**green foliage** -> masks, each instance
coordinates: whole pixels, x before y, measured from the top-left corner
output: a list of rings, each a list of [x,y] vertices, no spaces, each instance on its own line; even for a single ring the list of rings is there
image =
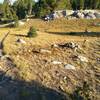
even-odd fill
[[[28,33],[28,37],[36,37],[37,35],[36,29],[32,26],[31,28],[30,26],[30,29]]]
[[[2,12],[2,16],[0,16],[0,17],[13,20],[14,18],[14,16],[15,12],[18,17],[18,19],[23,19],[28,15],[34,14],[32,13],[34,12],[36,17],[41,17],[48,14],[48,13],[52,12],[56,10],[72,9],[74,10],[87,9],[100,9],[100,0],[40,0],[36,3],[32,0],[17,0],[12,4],[14,5],[11,5],[10,0],[4,0],[3,4],[0,4],[0,12]]]
[[[14,21],[15,22],[14,25],[14,27],[18,27],[19,26],[18,17],[16,15]]]
[[[72,8],[75,10],[77,10],[78,6],[77,0],[72,0]]]
[[[79,0],[79,5],[80,3],[79,7],[80,5],[80,9],[84,9],[84,0]]]
[[[7,1],[9,0],[4,0],[3,5],[3,16],[4,18],[13,19],[13,16],[11,10],[12,9],[9,2]]]
[[[13,5],[15,10],[16,10],[17,16],[20,18],[18,19],[22,19],[26,17],[26,15],[31,15],[32,14],[32,10],[35,3],[34,4],[33,0],[18,0],[16,1],[15,1]]]
[[[71,9],[71,4],[70,0],[63,0],[63,2],[61,1],[57,2],[57,7],[54,9],[59,9],[57,10],[62,9],[60,10],[67,9]]]
[[[58,10],[63,9],[71,9],[71,5],[70,0],[62,0],[64,1],[58,0],[60,1],[56,0],[39,0],[39,2],[35,4],[35,8],[34,11],[36,12],[36,16],[41,17],[49,13],[55,11],[53,10],[57,10],[60,9]]]

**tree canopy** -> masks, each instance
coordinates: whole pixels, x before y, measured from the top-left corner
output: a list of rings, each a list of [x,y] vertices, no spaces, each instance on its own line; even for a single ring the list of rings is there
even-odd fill
[[[16,0],[13,4],[9,1],[11,0],[4,0],[3,4],[0,4],[0,12],[2,12],[3,18],[7,18],[14,19],[15,16],[18,16],[19,19],[22,19],[26,17],[26,15],[30,15],[34,13],[32,12],[34,12],[36,16],[40,17],[44,15],[54,11],[57,10],[71,9],[75,10],[88,9],[100,9],[100,0],[38,0],[38,2],[36,2],[33,0]]]

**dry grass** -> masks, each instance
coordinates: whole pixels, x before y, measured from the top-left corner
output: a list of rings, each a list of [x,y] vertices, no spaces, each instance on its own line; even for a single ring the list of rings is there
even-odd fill
[[[18,48],[20,47],[20,45],[16,43],[16,41],[19,37],[20,38],[24,39],[27,43],[26,45],[34,44],[43,45],[49,45],[53,43],[67,41],[83,41],[84,39],[88,39],[93,40],[91,39],[95,39],[98,37],[91,38],[93,37],[87,37],[73,36],[63,35],[49,34],[48,32],[77,32],[84,32],[86,28],[91,31],[96,32],[100,32],[100,27],[97,27],[91,26],[91,23],[96,22],[100,22],[99,18],[98,20],[70,20],[64,19],[60,20],[56,20],[48,22],[45,22],[39,19],[32,19],[23,26],[15,29],[3,28],[0,29],[0,37],[1,39],[4,35],[4,33],[7,33],[10,29],[10,34],[7,38],[5,42],[5,49],[4,47],[5,52],[9,54],[10,53],[14,51]],[[30,39],[26,37],[24,36],[26,36],[28,31],[30,27],[30,26],[34,26],[38,31],[38,37]]]
[[[97,56],[99,59],[100,57],[99,52],[94,50],[97,45],[97,49],[100,49],[95,42],[95,41],[100,40],[100,37],[84,36],[76,36],[66,35],[62,35],[63,32],[84,32],[86,28],[90,31],[95,32],[100,32],[100,27],[91,26],[92,23],[95,22],[100,22],[100,20],[70,20],[64,19],[60,20],[56,20],[49,22],[45,22],[39,19],[31,19],[31,20],[24,25],[24,26],[17,28],[13,29],[15,28],[8,29],[10,28],[1,28],[0,31],[0,38],[1,40],[4,35],[5,32],[6,34],[9,30],[10,32],[4,43],[4,51],[12,56],[14,60],[14,62],[17,66],[19,70],[19,76],[26,81],[30,81],[35,80],[41,83],[47,87],[58,89],[59,89],[60,87],[61,91],[68,92],[70,93],[78,83],[86,79],[91,81],[90,82],[92,83],[92,79],[93,81],[94,79],[89,73],[89,71],[87,75],[87,71],[93,70],[95,74],[96,69],[98,72],[99,70],[98,68],[97,70],[98,64],[96,65],[95,66]],[[78,43],[82,48],[82,49],[76,52],[73,52],[73,50],[67,50],[55,49],[53,50],[50,48],[51,44],[58,43],[69,42],[67,41],[72,41]],[[76,72],[72,71],[69,71],[65,70],[63,65],[53,65],[49,62],[52,60],[57,60],[62,61],[65,63],[69,63],[73,64],[76,68],[77,70]],[[88,64],[84,64],[80,62],[74,62],[70,57],[77,54],[79,55],[83,55],[90,59]],[[31,51],[38,48],[49,48],[52,52],[52,54],[51,55],[43,54],[45,55],[40,54],[36,54]],[[29,30],[30,26],[34,26],[37,30],[38,36],[35,38],[30,38],[26,37]],[[16,42],[16,41],[19,37],[20,38],[26,41],[26,44],[21,44]],[[58,35],[56,34],[50,34],[49,32],[53,33],[54,32],[60,32],[62,33]],[[85,46],[82,45],[84,40],[88,40],[87,44],[85,44]],[[100,82],[97,77],[97,86]],[[64,78],[66,75],[67,79],[65,81]],[[45,62],[46,60],[47,62],[47,63]]]

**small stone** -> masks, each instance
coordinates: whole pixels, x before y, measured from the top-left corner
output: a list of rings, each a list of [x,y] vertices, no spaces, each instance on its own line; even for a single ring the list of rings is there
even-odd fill
[[[64,79],[65,80],[68,78],[65,76]]]
[[[88,62],[88,59],[86,57],[82,56],[78,56],[78,57],[80,60],[80,61],[84,62]]]
[[[69,64],[65,64],[67,65],[64,65],[65,69],[69,69],[76,70],[76,69],[73,65]]]
[[[1,57],[1,60],[7,60],[5,59],[10,60],[11,60],[11,56],[9,55],[5,55]]]
[[[66,43],[57,45],[62,48],[69,48],[74,49],[79,47],[79,45],[73,42],[70,42]]]
[[[63,63],[59,61],[58,61],[52,61],[52,64],[57,65],[59,65]]]
[[[63,91],[65,91],[64,87],[60,85],[59,88],[60,89]]]
[[[51,51],[46,49],[40,49],[40,53],[46,53],[51,54]]]
[[[19,25],[22,26],[25,24],[24,22],[20,21],[19,20]]]
[[[26,44],[26,42],[24,40],[20,39],[18,39],[17,42],[19,43]]]
[[[50,46],[56,48],[60,47],[56,44],[54,44],[52,45]]]

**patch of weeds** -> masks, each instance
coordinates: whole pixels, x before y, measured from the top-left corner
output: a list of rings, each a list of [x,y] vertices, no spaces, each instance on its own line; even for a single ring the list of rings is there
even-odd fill
[[[36,37],[37,35],[36,29],[32,26],[31,28],[30,26],[30,29],[27,35],[29,37]]]
[[[93,89],[92,89],[91,85],[87,82],[85,81],[82,86],[83,87],[80,86],[76,87],[76,88],[72,95],[71,96],[72,100],[95,100],[94,97]]]

